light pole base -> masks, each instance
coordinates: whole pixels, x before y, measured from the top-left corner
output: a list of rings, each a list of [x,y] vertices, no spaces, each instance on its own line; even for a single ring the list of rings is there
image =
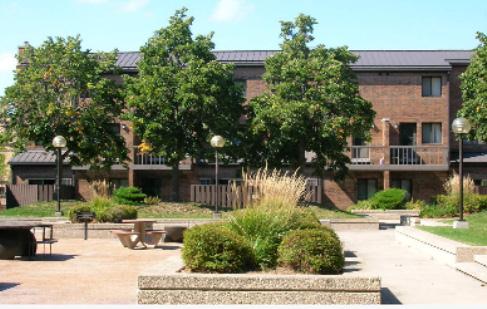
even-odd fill
[[[469,223],[467,221],[463,221],[455,220],[453,223],[453,228],[456,229],[468,229],[469,227]]]
[[[58,211],[56,211],[55,214],[56,217],[61,217],[62,216],[62,212]]]
[[[220,212],[213,212],[213,219],[221,219],[221,217],[222,217]]]

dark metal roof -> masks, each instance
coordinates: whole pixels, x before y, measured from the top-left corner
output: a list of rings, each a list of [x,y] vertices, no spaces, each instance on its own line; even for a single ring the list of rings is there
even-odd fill
[[[487,163],[487,152],[465,152],[464,155],[463,162],[466,163]],[[458,154],[457,153],[453,154],[452,155],[453,159],[452,157],[451,163],[458,163]]]
[[[451,68],[451,63],[459,63],[464,64],[468,63],[473,53],[471,50],[352,50],[359,58],[357,62],[350,66],[355,70],[371,70],[386,69],[409,70],[447,70]],[[266,58],[274,54],[279,51],[273,50],[230,50],[226,51],[214,51],[217,60],[226,63],[232,63],[236,65],[249,66],[255,65],[259,66],[263,65]],[[118,56],[117,65],[127,71],[136,71],[140,56],[140,52],[121,52]]]
[[[49,151],[49,152],[42,149],[32,149],[34,150],[29,150],[25,152],[20,153],[13,157],[9,162],[10,165],[54,165],[56,160],[56,156],[53,152]],[[65,164],[69,163],[69,159],[67,157],[63,163]]]

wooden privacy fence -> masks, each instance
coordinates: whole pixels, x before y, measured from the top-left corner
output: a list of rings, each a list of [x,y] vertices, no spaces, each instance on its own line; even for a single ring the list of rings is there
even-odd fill
[[[6,196],[6,202],[7,208],[30,204],[43,201],[52,201],[56,199],[55,192],[55,185],[40,185],[18,184],[13,185],[7,185]],[[74,196],[74,186],[68,185],[61,185],[61,199],[72,199]]]
[[[252,187],[245,189],[241,186],[225,185],[218,185],[218,207],[235,209],[244,208],[249,201],[251,201],[254,193]],[[191,201],[208,205],[216,205],[216,185],[191,185],[190,197]],[[306,201],[314,203],[322,203],[323,199],[321,186],[319,181],[319,185],[307,185],[307,196]]]

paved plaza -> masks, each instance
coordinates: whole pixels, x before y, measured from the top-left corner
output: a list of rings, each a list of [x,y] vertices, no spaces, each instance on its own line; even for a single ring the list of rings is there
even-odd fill
[[[0,304],[136,304],[137,276],[155,269],[161,269],[180,253],[178,244],[166,244],[160,248],[144,250],[127,250],[116,239],[94,239],[86,241],[78,239],[61,239],[59,243],[55,244],[52,256],[39,256],[32,260],[0,260]],[[367,275],[380,276],[382,280],[382,297],[384,303],[423,304],[487,303],[487,287],[467,276],[430,258],[422,252],[395,242],[393,229],[374,231],[354,231],[338,232],[345,245],[347,257],[346,276]],[[42,253],[42,246],[38,251]]]

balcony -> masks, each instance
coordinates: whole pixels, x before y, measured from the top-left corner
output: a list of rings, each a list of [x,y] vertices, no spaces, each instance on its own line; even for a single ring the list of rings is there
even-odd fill
[[[388,170],[405,171],[409,170],[424,171],[447,171],[449,166],[448,163],[448,147],[440,146],[422,146],[418,145],[406,146],[392,145],[388,147],[382,146],[364,145],[366,146],[351,146],[350,149],[351,164],[349,165],[349,169],[354,170]]]
[[[134,170],[171,170],[172,168],[171,166],[166,164],[167,163],[164,157],[162,156],[150,153],[145,153],[141,152],[137,147],[133,146],[133,162],[130,167]],[[180,161],[179,168],[181,170],[191,170],[191,160],[187,159],[187,160]]]

